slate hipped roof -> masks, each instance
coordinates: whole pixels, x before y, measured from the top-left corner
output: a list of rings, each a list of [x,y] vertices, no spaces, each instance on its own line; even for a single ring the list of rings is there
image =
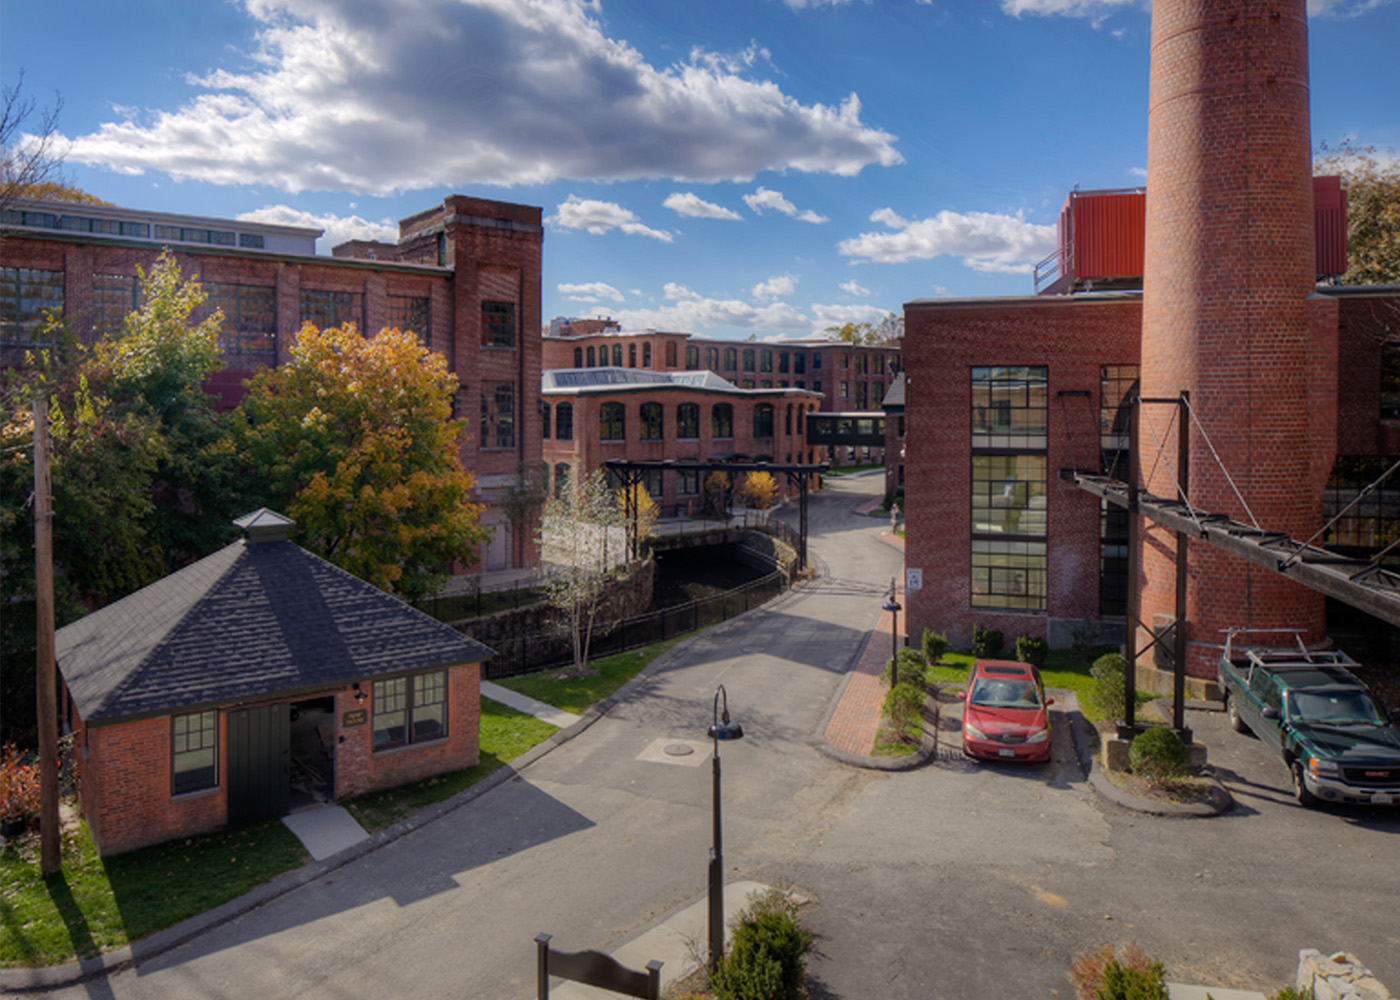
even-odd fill
[[[61,629],[56,634],[57,664],[80,715],[88,723],[330,686],[423,669],[479,661],[494,655],[493,651],[285,539],[287,520],[263,510],[236,521],[248,536]]]

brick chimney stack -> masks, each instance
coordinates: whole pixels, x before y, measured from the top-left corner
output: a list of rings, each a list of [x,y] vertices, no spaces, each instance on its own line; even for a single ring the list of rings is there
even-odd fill
[[[1336,306],[1316,300],[1305,0],[1156,0],[1153,4],[1141,389],[1145,397],[1174,397],[1186,389],[1200,426],[1191,431],[1190,500],[1195,507],[1307,539],[1320,524],[1320,498],[1335,455]],[[1324,637],[1323,597],[1202,543],[1191,544],[1187,596],[1189,673],[1211,677],[1222,629],[1233,626],[1306,628],[1310,642]],[[1174,617],[1175,534],[1146,522],[1138,588],[1143,622],[1158,627]],[[1140,448],[1146,488],[1158,495],[1175,496],[1176,428],[1172,407],[1145,406]]]

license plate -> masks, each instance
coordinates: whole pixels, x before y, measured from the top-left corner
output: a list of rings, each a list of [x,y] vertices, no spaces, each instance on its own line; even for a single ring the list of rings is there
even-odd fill
[[[1390,793],[1373,793],[1371,797],[1372,804],[1388,805],[1394,803],[1394,796]]]
[[[1006,757],[1010,758],[1015,756],[1015,750],[1004,748],[998,748],[998,755],[1001,757]]]

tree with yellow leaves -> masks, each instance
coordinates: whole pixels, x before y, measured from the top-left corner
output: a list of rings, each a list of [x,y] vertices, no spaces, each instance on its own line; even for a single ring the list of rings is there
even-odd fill
[[[746,508],[758,510],[766,510],[774,506],[779,496],[779,488],[777,482],[769,472],[760,470],[747,474],[740,492],[740,499]]]
[[[240,444],[251,474],[262,477],[266,505],[284,511],[298,523],[295,538],[300,544],[359,577],[413,601],[434,593],[450,574],[454,561],[469,566],[478,562],[478,546],[489,536],[479,524],[480,506],[469,502],[474,479],[459,463],[458,452],[466,421],[452,419],[451,402],[457,384],[443,357],[427,350],[412,333],[391,329],[365,339],[352,324],[320,330],[309,323],[302,328],[288,364],[259,372],[249,383],[249,393],[241,405]]]

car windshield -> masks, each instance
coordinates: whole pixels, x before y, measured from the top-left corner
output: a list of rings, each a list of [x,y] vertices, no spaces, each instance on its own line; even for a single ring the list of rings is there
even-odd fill
[[[1035,684],[1031,680],[990,678],[985,676],[976,679],[969,700],[973,705],[993,707],[1036,708],[1041,706],[1040,694]]]
[[[1329,725],[1360,724],[1384,725],[1386,721],[1371,698],[1363,691],[1316,691],[1298,690],[1288,694],[1288,707],[1290,720],[1297,723],[1312,723]]]

